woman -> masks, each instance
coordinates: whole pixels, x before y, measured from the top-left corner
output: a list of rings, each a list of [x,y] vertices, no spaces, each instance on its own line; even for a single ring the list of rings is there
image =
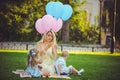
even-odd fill
[[[48,69],[50,71],[50,75],[54,75],[55,73],[54,63],[58,55],[57,54],[57,50],[56,37],[53,31],[51,30],[49,31],[43,35],[42,39],[37,43],[37,48],[39,51],[39,55],[38,59],[41,59],[42,57],[43,62],[42,60],[42,64],[39,65],[41,65],[43,70],[46,69]]]

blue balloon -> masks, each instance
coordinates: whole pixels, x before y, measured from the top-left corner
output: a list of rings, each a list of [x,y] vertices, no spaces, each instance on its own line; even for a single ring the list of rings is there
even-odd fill
[[[63,6],[63,13],[61,17],[63,21],[65,21],[69,19],[72,15],[72,7],[69,5],[67,4]]]
[[[60,2],[54,2],[53,1],[49,2],[46,6],[46,13],[53,16],[58,19],[58,18],[62,18],[63,21],[65,21],[69,19],[72,15],[72,7],[69,5],[68,4],[64,5]]]
[[[53,16],[58,19],[59,18],[61,17],[63,8],[63,4],[60,2],[55,2],[53,10],[54,13]]]
[[[52,2],[47,3],[46,8],[46,13],[52,15],[53,17],[54,13],[53,11],[55,3],[56,2],[50,1]]]

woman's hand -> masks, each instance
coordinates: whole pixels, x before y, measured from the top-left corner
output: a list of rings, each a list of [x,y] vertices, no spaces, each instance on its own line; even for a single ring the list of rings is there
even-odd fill
[[[46,69],[44,69],[43,71],[42,69],[43,76],[48,77],[50,76],[50,72]]]
[[[36,63],[40,64],[44,61],[41,59]]]
[[[39,51],[43,49],[42,46],[43,48],[43,44],[41,43],[42,44],[38,44],[37,47]]]
[[[45,47],[43,43],[39,43],[38,45],[37,43],[37,48],[39,51],[40,56],[44,55],[45,53]]]
[[[58,57],[57,50],[58,46],[57,45],[53,45],[52,48],[52,52],[55,59]]]

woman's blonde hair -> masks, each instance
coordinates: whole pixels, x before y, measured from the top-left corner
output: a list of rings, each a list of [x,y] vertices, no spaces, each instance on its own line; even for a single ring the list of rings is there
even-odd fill
[[[50,31],[52,33],[53,37],[53,39],[51,43],[54,44],[56,44],[56,38],[55,33],[51,30],[46,33],[43,34],[45,35],[43,35],[41,40],[40,41],[39,40],[37,44],[44,42],[46,38],[46,36]]]

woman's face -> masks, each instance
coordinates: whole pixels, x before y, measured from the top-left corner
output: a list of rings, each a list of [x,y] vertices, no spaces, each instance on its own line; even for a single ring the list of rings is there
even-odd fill
[[[51,42],[53,40],[53,36],[52,32],[48,32],[46,36],[46,40],[47,42]]]

